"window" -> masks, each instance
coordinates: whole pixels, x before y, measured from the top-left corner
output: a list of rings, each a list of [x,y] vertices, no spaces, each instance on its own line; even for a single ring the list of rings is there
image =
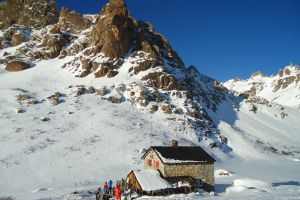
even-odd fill
[[[153,157],[153,155],[150,155],[151,160]]]
[[[155,164],[156,169],[160,168],[159,167],[159,161],[156,161]]]
[[[149,158],[148,162],[148,166],[151,167],[152,163],[152,162]]]

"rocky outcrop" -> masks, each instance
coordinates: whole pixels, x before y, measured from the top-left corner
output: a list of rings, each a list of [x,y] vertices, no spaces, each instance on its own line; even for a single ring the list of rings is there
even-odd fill
[[[22,32],[19,32],[15,33],[12,37],[12,42],[13,46],[15,46],[19,45],[25,41],[25,37],[23,33]]]
[[[160,66],[160,67],[164,68],[166,64],[172,67],[184,69],[184,64],[165,38],[160,34],[156,33],[152,25],[148,23],[135,20],[130,14],[124,0],[111,0],[102,10],[91,33],[89,49],[83,54],[89,57],[101,54],[109,60],[104,63],[99,63],[87,69],[85,64],[81,66],[84,70],[81,76],[82,77],[94,72],[95,77],[99,78],[107,75],[107,77],[113,77],[117,75],[117,70],[122,64],[123,58],[127,55],[141,58],[141,61],[135,63],[136,65],[129,70],[135,74]]]
[[[105,56],[111,58],[120,58],[126,55],[133,44],[135,37],[136,33],[136,27],[133,20],[130,15],[125,3],[124,0],[111,0],[102,10],[95,26],[92,32],[91,39],[91,44],[96,46],[93,53],[104,53]]]
[[[282,89],[282,90],[287,88],[290,85],[294,83],[298,83],[300,80],[300,74],[297,74],[299,75],[285,77],[278,80],[277,81],[274,87],[273,92],[277,92],[278,90]]]
[[[58,92],[56,92],[56,93],[46,98],[50,101],[49,102],[54,106],[57,106],[60,102],[60,98],[62,95]]]
[[[69,44],[72,38],[70,35],[63,33],[55,26],[53,28],[49,30],[49,33],[44,35],[42,39],[42,46],[43,48],[40,53],[44,58],[48,59],[50,58],[51,59],[59,56],[63,48]]]
[[[86,29],[90,26],[91,22],[90,21],[74,11],[70,11],[70,10],[64,7],[63,7],[60,13],[59,22],[58,20],[57,26],[59,27],[61,31],[69,32],[75,34],[77,34]]]
[[[145,77],[144,75],[143,80],[145,80],[149,82],[152,87],[157,88],[168,90],[180,90],[182,89],[180,85],[175,77],[169,74],[161,72],[155,72],[151,73],[148,73]]]
[[[5,70],[11,72],[16,72],[25,70],[30,68],[31,67],[30,64],[29,64],[26,62],[19,60],[12,60],[14,61],[10,61],[6,66]]]
[[[39,28],[44,27],[47,25],[56,23],[58,20],[58,14],[56,4],[54,1],[42,0],[6,0],[0,4],[0,18],[1,20],[0,25],[0,29],[7,28],[14,24],[22,25],[28,27],[32,27]]]

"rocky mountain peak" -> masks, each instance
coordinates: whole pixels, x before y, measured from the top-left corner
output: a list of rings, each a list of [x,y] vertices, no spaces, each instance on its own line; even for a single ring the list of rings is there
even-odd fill
[[[124,56],[128,52],[131,47],[133,43],[136,30],[135,31],[134,23],[133,19],[129,16],[129,12],[125,3],[123,0],[112,0],[103,8],[101,12],[94,28],[93,29],[91,37],[91,45],[95,47],[93,53],[103,53],[106,57],[115,58],[119,58]]]
[[[244,80],[230,80],[223,84],[228,88],[228,89],[253,99],[258,97],[267,101],[278,103],[283,105],[292,106],[299,106],[300,88],[300,70],[299,66],[295,65],[290,65],[279,70],[277,75],[267,76],[264,75],[260,72],[256,72],[252,74],[251,78]]]
[[[116,14],[126,16],[130,15],[126,4],[124,0],[110,0],[110,1],[102,10],[100,14],[103,15],[112,14]]]
[[[260,71],[256,71],[258,72],[254,72],[251,76],[251,78],[260,77],[264,77],[264,74]]]

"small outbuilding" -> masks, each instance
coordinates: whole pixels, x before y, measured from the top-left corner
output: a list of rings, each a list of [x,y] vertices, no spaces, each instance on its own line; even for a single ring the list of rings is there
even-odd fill
[[[199,188],[203,188],[207,191],[214,191],[215,187],[214,170],[214,165],[215,159],[199,146],[178,146],[178,141],[172,141],[172,146],[153,146],[149,148],[142,158],[144,161],[144,166],[145,170],[154,169],[160,171],[161,177],[173,184],[178,186],[183,185],[184,187],[188,186],[191,190]]]
[[[154,169],[149,169],[147,170],[133,170],[128,174],[127,181],[131,189],[135,190],[138,194],[143,195],[160,195],[169,194],[173,191],[174,187],[174,186],[164,179],[163,179],[158,171]]]

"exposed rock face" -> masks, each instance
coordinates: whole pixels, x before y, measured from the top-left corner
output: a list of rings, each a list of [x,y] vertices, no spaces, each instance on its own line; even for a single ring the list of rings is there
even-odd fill
[[[14,24],[24,25],[24,26],[37,28],[44,27],[47,25],[56,23],[58,20],[58,16],[57,9],[56,5],[54,1],[40,0],[7,0],[7,1],[0,3],[0,18],[1,20],[0,25],[0,29],[6,28]]]
[[[23,61],[18,60],[14,60],[10,62],[6,65],[5,71],[6,69],[6,71],[15,72],[25,70],[30,68],[30,64],[27,63]]]
[[[92,45],[96,46],[93,53],[104,53],[105,56],[112,58],[119,58],[124,56],[129,50],[133,44],[134,39],[136,34],[136,28],[133,19],[130,17],[129,12],[124,1],[122,0],[111,0],[102,10],[95,26],[92,32],[91,41]]]
[[[61,10],[58,24],[57,24],[60,29],[60,30],[73,33],[73,34],[77,34],[81,32],[80,31],[87,29],[90,25],[91,22],[90,21],[74,11],[70,11],[70,10],[66,8],[62,8],[62,10]]]
[[[135,74],[158,66],[162,67],[166,64],[170,65],[171,67],[184,69],[184,64],[165,38],[156,32],[151,24],[135,20],[130,14],[124,0],[111,0],[102,10],[92,31],[90,41],[90,46],[91,50],[86,55],[93,55],[102,54],[109,59],[109,61],[95,66],[89,70],[84,70],[84,75],[97,71],[95,74],[96,77],[102,77],[104,76],[113,77],[117,74],[116,70],[122,65],[122,60],[126,55],[130,55],[133,57],[148,58],[137,63],[135,67],[131,69]]]
[[[49,34],[45,34],[42,40],[42,44],[44,48],[45,52],[45,53],[42,52],[44,58],[54,58],[60,55],[62,48],[67,45],[70,41],[70,37],[69,35],[58,32],[59,33]]]

